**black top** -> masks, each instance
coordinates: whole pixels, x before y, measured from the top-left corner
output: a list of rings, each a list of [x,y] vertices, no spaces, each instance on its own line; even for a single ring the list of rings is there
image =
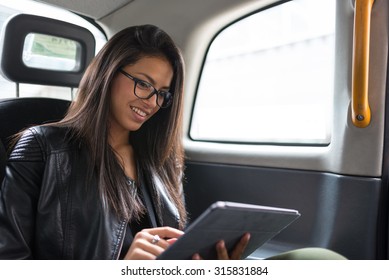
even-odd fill
[[[120,254],[119,259],[124,259],[125,256],[132,243],[134,236],[140,231],[146,228],[156,227],[155,217],[153,213],[150,216],[150,211],[154,211],[151,201],[151,197],[149,192],[142,183],[138,185],[134,179],[127,178],[129,187],[133,189],[135,195],[139,195],[144,206],[145,204],[146,212],[142,216],[139,221],[133,220],[128,223],[123,243],[122,249]]]

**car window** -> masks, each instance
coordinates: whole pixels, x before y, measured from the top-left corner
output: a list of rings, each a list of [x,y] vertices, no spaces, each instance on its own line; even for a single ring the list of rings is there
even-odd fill
[[[335,0],[296,0],[277,5],[240,20],[221,31],[215,38],[211,44],[205,60],[198,87],[190,132],[190,137],[195,140],[234,142],[312,144],[324,145],[330,143],[330,131],[334,73],[335,27]]]
[[[75,57],[76,56],[77,42],[63,38],[41,34],[30,33],[27,37],[24,44],[23,57],[23,62],[26,66],[30,67],[65,71],[76,70],[78,66]],[[98,28],[74,13],[33,1],[21,0],[16,0],[10,1],[4,0],[0,0],[0,28],[3,28],[4,23],[11,17],[17,14],[24,13],[38,15],[56,19],[60,19],[87,28],[94,35],[96,42],[96,54],[106,42],[106,37]],[[67,87],[50,86],[26,84],[17,84],[4,78],[0,74],[0,87],[3,89],[0,95],[0,99],[16,97],[48,97],[72,100],[74,97],[76,89]]]

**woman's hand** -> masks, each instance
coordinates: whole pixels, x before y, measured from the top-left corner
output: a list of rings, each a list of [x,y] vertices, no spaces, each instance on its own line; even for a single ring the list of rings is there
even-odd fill
[[[156,228],[144,229],[136,234],[132,243],[124,259],[129,260],[153,260],[163,252],[164,252],[169,245],[173,243],[179,237],[184,233],[177,229],[170,227],[158,227]]]
[[[216,245],[217,258],[220,260],[237,260],[241,259],[243,253],[248,243],[250,238],[250,234],[248,233],[247,233],[242,236],[242,237],[231,252],[230,254],[228,253],[224,240],[219,241]],[[200,260],[201,258],[200,254],[195,254],[193,257],[194,260]]]

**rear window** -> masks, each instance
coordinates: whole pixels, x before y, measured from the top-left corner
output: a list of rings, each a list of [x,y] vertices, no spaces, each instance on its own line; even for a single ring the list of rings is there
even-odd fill
[[[309,144],[327,145],[330,141],[331,117],[334,76],[335,26],[335,0],[295,0],[272,7],[240,20],[221,31],[213,41],[209,48],[199,82],[190,133],[191,138],[195,140],[252,143]]]

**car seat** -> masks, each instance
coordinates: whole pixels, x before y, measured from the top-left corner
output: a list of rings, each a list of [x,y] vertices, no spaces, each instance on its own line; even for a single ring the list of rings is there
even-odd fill
[[[67,87],[71,89],[77,88],[79,83],[86,68],[95,55],[95,39],[92,33],[83,27],[58,20],[27,14],[16,14],[5,21],[1,31],[0,62],[0,72],[7,79],[17,84],[23,83]],[[4,175],[6,163],[13,135],[28,127],[62,119],[66,113],[71,101],[59,99],[39,97],[26,97],[20,98],[17,93],[15,98],[4,99],[0,96],[0,183],[2,182]],[[68,38],[79,43],[79,47],[77,48],[76,63],[77,67],[71,70],[53,70],[49,67],[46,68],[44,63],[37,68],[28,66],[24,63],[22,56],[23,56],[26,38],[30,34],[37,34],[53,36],[61,38]]]
[[[64,117],[71,102],[67,100],[39,97],[34,98],[13,98],[0,100],[0,177],[0,182],[3,180],[6,161],[12,140],[12,136],[24,129],[31,126],[60,120]]]

